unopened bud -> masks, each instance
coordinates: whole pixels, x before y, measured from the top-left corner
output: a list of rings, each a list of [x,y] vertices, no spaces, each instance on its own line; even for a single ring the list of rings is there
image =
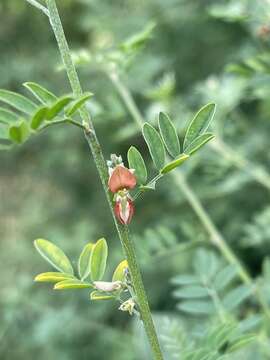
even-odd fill
[[[96,289],[102,291],[107,292],[111,292],[116,290],[120,290],[122,286],[122,282],[120,281],[111,282],[99,281],[94,281],[93,283]]]

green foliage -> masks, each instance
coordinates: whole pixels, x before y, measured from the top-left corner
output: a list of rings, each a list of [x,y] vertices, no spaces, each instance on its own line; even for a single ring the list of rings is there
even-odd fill
[[[140,184],[145,184],[147,181],[147,171],[145,163],[141,154],[140,153],[136,148],[137,147],[132,146],[128,151],[128,155],[127,153],[128,158],[129,168],[135,170],[135,174],[138,182]]]
[[[92,281],[100,280],[102,279],[105,272],[107,260],[108,253],[108,249],[106,241],[103,237],[94,245],[91,252],[90,261],[90,273]]]

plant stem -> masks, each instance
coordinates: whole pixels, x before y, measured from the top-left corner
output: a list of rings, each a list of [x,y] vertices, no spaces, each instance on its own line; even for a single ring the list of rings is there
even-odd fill
[[[197,196],[187,182],[183,173],[177,169],[171,172],[171,176],[173,176],[176,183],[185,195],[190,205],[200,220],[210,237],[210,241],[214,246],[218,248],[223,257],[231,264],[236,266],[239,276],[245,284],[252,286],[252,279],[251,277],[245,268],[241,263],[222,235],[218,230]],[[136,123],[140,125],[140,129],[144,121],[143,117],[134,100],[128,88],[123,84],[116,71],[111,75],[107,72],[108,75],[117,90],[123,101]],[[254,294],[265,313],[270,320],[270,311],[267,303],[266,303],[259,287],[254,288]],[[139,193],[135,195],[139,197]],[[137,114],[141,115],[138,118]]]
[[[85,128],[82,124],[78,122],[68,118],[65,119],[57,120],[49,122],[39,129],[41,131],[51,126],[65,124],[71,124],[80,128],[84,130]]]
[[[108,181],[108,172],[106,163],[98,140],[89,113],[84,106],[80,112],[83,124],[85,128],[85,136],[91,150],[104,190],[122,246],[128,262],[131,278],[136,295],[142,321],[144,325],[147,336],[153,352],[154,359],[159,360],[163,360],[163,358],[155,329],[150,310],[142,279],[135,253],[134,245],[130,237],[128,227],[119,224],[114,214],[112,198],[107,185]],[[75,97],[79,96],[83,93],[78,76],[74,65],[71,56],[57,8],[55,0],[46,0],[47,5],[49,12],[49,19],[56,38],[63,62]]]

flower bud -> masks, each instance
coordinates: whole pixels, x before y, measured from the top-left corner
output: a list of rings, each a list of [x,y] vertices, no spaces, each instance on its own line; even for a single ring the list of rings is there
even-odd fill
[[[109,180],[108,185],[111,192],[116,193],[120,190],[127,189],[127,190],[132,189],[136,186],[136,178],[135,176],[131,170],[121,165],[117,165],[112,171]]]
[[[134,312],[134,308],[136,304],[135,303],[133,299],[131,298],[129,299],[120,305],[119,310],[123,311],[127,311],[131,316]]]
[[[114,209],[115,214],[118,219],[121,223],[126,225],[130,223],[132,218],[134,214],[134,205],[132,201],[128,195],[124,195],[124,196],[119,195],[116,197],[116,201]]]

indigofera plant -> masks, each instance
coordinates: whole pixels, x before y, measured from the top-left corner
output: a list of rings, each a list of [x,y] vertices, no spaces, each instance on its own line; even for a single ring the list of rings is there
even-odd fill
[[[201,108],[190,122],[188,126],[182,143],[180,142],[175,126],[167,114],[160,112],[158,120],[158,130],[147,122],[142,125],[142,134],[149,150],[156,172],[152,178],[148,180],[149,171],[139,150],[132,145],[129,149],[127,155],[129,169],[125,166],[121,156],[111,155],[110,160],[106,163],[87,107],[87,103],[93,94],[89,92],[83,92],[64,33],[55,0],[46,0],[46,7],[35,0],[27,0],[43,12],[49,18],[73,93],[58,97],[50,91],[37,83],[29,82],[24,84],[34,97],[34,101],[20,94],[5,90],[0,90],[0,101],[8,106],[0,109],[0,145],[3,150],[18,144],[22,144],[31,136],[51,126],[61,124],[69,124],[79,127],[82,131],[90,148],[110,208],[117,232],[123,248],[125,258],[117,267],[110,282],[103,280],[106,268],[108,253],[108,247],[104,237],[95,243],[87,243],[82,251],[78,260],[78,268],[75,272],[70,261],[63,251],[51,242],[41,239],[35,240],[35,246],[39,253],[58,271],[42,273],[36,276],[35,281],[54,283],[54,289],[59,290],[91,288],[90,300],[105,300],[114,299],[120,302],[119,309],[130,314],[137,314],[142,321],[155,359],[161,360],[163,357],[150,310],[128,225],[132,220],[134,212],[134,202],[141,194],[149,190],[155,190],[157,182],[168,173],[180,166],[204,145],[215,136],[207,130],[215,112],[215,103],[210,103]],[[137,38],[135,44],[139,44],[141,39]]]

